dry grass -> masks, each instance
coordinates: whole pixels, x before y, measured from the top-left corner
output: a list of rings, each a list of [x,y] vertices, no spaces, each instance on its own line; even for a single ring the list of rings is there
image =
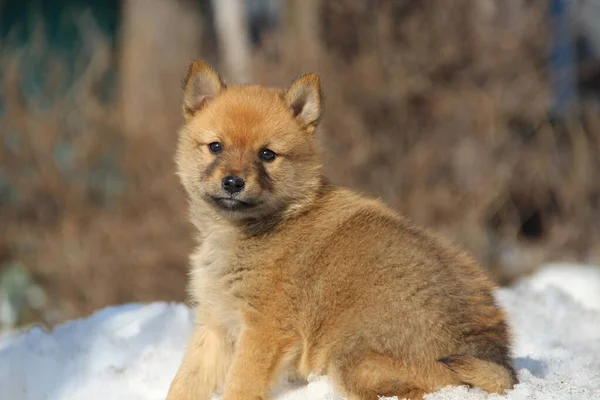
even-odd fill
[[[528,2],[516,17],[489,6],[497,3],[475,0],[456,0],[451,8],[440,9],[434,0],[383,2],[351,0],[323,2],[321,42],[310,48],[310,56],[301,51],[285,51],[285,35],[273,34],[254,57],[255,81],[283,86],[304,69],[315,69],[322,74],[326,96],[326,115],[321,132],[328,175],[335,181],[379,197],[422,224],[432,227],[473,253],[504,284],[546,260],[599,261],[600,180],[600,120],[597,113],[584,108],[562,123],[552,123],[547,116],[549,89],[545,70],[546,28],[543,0]],[[51,296],[52,306],[61,310],[60,319],[84,314],[104,305],[124,302],[184,298],[186,257],[192,247],[191,230],[186,221],[185,200],[174,175],[172,157],[179,105],[165,111],[171,127],[148,137],[126,133],[114,103],[102,103],[97,89],[101,78],[114,64],[112,53],[102,40],[95,40],[96,49],[73,87],[64,95],[53,89],[62,72],[58,62],[43,96],[53,99],[43,104],[23,96],[19,75],[24,58],[2,57],[2,77],[6,110],[1,118],[0,173],[9,179],[17,198],[2,203],[0,212],[5,258],[21,261]],[[68,141],[74,150],[66,170],[57,164],[53,149],[62,141]],[[146,124],[153,126],[153,116],[148,114]]]
[[[6,249],[5,259],[20,262],[44,288],[49,300],[46,309],[60,311],[44,315],[48,322],[85,314],[105,305],[133,301],[184,300],[187,257],[193,245],[185,208],[185,199],[175,176],[172,162],[179,108],[177,104],[172,111],[170,136],[154,137],[127,134],[123,128],[115,101],[103,101],[102,86],[115,61],[107,41],[88,25],[86,36],[94,38],[90,57],[77,60],[82,69],[74,83],[68,84],[64,81],[65,62],[45,51],[46,46],[41,36],[26,49],[12,50],[4,48],[2,74],[4,112],[1,119],[0,154],[0,172],[8,182],[13,198],[4,200],[0,212],[2,232],[0,246]],[[35,93],[25,97],[22,71],[27,70],[27,63],[41,58],[48,62],[50,73]]]

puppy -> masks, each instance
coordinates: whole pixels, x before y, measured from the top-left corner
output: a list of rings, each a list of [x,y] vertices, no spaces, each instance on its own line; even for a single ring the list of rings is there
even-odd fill
[[[170,388],[168,400],[206,400],[215,392],[222,391],[223,400],[265,399],[284,374],[303,379],[313,372],[330,376],[337,389],[350,399],[377,399],[381,396],[416,399],[445,386],[466,384],[499,393],[514,387],[516,376],[510,360],[510,336],[503,313],[494,302],[491,283],[472,259],[380,203],[329,183],[323,175],[314,135],[323,110],[319,76],[313,73],[302,75],[285,91],[258,86],[226,86],[218,74],[205,62],[193,61],[186,78],[183,108],[186,121],[180,132],[176,159],[179,177],[189,196],[191,221],[198,228],[200,245],[191,258],[191,295],[196,304],[197,324],[180,368]]]

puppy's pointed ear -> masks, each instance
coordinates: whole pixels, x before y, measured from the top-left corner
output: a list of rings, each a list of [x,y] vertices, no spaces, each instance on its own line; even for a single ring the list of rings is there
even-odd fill
[[[315,73],[308,73],[302,75],[293,82],[285,94],[285,99],[296,119],[310,132],[314,131],[320,120],[322,115],[322,98],[320,80],[319,75]]]
[[[194,60],[189,67],[187,75],[184,81],[184,90],[183,109],[185,118],[189,120],[196,112],[200,110],[210,101],[224,90],[226,86],[218,73],[206,62],[199,60]]]

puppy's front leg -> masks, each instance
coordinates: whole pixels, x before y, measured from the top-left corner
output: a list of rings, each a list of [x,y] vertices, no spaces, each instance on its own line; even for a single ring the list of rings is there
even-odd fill
[[[202,325],[198,325],[195,329],[187,348],[183,361],[172,383],[167,396],[167,400],[208,400],[213,393],[222,387],[233,356],[233,345],[222,328]]]
[[[244,328],[238,339],[232,365],[227,376],[222,400],[262,400],[271,388],[279,371],[281,361],[290,342],[275,328],[264,325],[255,325]]]

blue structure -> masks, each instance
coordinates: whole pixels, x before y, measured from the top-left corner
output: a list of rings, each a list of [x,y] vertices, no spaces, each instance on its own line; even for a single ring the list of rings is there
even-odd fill
[[[550,54],[550,60],[552,95],[551,114],[556,117],[564,117],[574,105],[577,99],[576,58],[575,47],[570,28],[569,4],[569,0],[550,0],[550,21],[551,25],[550,34],[550,43],[551,47]]]

